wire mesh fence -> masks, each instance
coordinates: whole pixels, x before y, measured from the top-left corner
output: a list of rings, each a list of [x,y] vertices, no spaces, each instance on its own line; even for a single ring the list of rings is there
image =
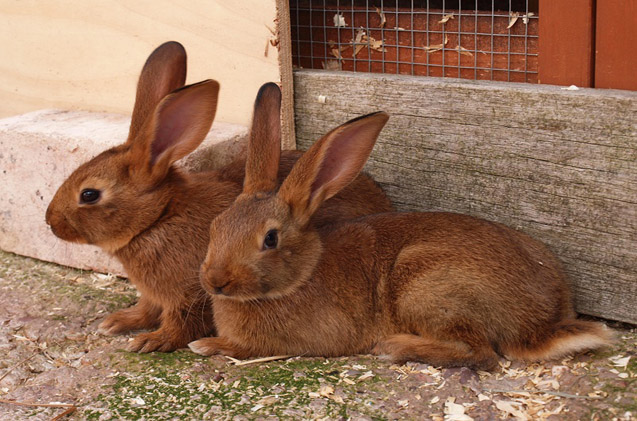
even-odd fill
[[[326,69],[474,79],[538,83],[538,27],[539,15],[537,0],[398,0],[394,1],[372,0],[290,0],[290,11],[292,23],[293,61],[298,68]]]

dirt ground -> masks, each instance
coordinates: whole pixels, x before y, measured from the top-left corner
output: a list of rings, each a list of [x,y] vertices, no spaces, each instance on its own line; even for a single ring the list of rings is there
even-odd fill
[[[637,417],[637,332],[634,327],[612,323],[618,334],[618,342],[614,348],[547,363],[526,365],[501,360],[500,369],[493,373],[477,372],[464,368],[440,369],[424,364],[395,365],[370,356],[329,359],[300,357],[268,362],[237,363],[222,357],[205,358],[184,350],[169,354],[132,354],[122,350],[129,337],[104,337],[96,334],[97,325],[110,311],[131,305],[136,299],[135,291],[122,279],[80,271],[0,252],[0,420],[41,419],[107,420],[112,419],[233,419],[340,419],[365,420],[388,419],[481,420],[504,419],[553,420],[630,420]]]

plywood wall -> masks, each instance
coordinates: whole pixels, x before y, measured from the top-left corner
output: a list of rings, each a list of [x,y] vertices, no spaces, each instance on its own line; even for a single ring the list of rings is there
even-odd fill
[[[132,108],[137,77],[146,58],[155,47],[167,40],[176,40],[185,45],[189,55],[188,84],[210,77],[221,81],[220,106],[216,119],[231,123],[247,124],[251,117],[251,109],[255,94],[263,82],[280,80],[277,49],[267,45],[273,36],[269,28],[276,29],[276,0],[191,0],[184,2],[161,0],[147,1],[83,0],[21,1],[0,0],[0,118],[44,108],[56,108],[114,112],[129,114]]]

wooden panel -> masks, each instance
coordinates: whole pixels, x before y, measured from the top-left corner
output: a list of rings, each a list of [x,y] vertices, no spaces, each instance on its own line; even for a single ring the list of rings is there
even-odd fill
[[[404,210],[440,210],[462,212],[501,222],[522,230],[547,243],[563,261],[573,283],[577,310],[584,313],[636,323],[637,319],[637,167],[637,93],[628,91],[600,91],[588,89],[566,91],[556,87],[509,83],[455,81],[427,78],[303,70],[294,73],[297,142],[304,150],[321,134],[353,117],[378,110],[387,110],[391,117],[376,146],[367,168],[384,187],[397,206]],[[324,103],[316,99],[324,95]]]
[[[294,96],[293,87],[292,58],[291,26],[290,19],[290,13],[288,0],[276,0],[276,4],[278,20],[278,31],[277,35],[279,52],[279,62],[280,76],[282,91],[281,118],[282,128],[281,126],[282,146],[285,149],[296,149],[294,118],[294,107],[293,100]]]
[[[98,1],[62,0],[53,2],[0,0],[0,118],[42,108],[79,109],[131,113],[136,81],[145,59],[156,46],[167,40],[177,40],[184,44],[189,54],[189,84],[209,77],[221,81],[220,103],[217,120],[245,124],[251,119],[252,105],[259,86],[265,81],[279,81],[277,49],[271,45],[265,49],[273,35],[268,28],[276,29],[276,0],[250,0],[237,2],[197,0],[185,2],[176,2],[165,0],[124,2],[113,0]]]
[[[544,84],[567,85],[576,85],[580,87],[593,87],[593,60],[594,0],[540,0],[539,7],[540,24],[539,33],[539,82]]]
[[[597,2],[596,29],[595,88],[609,88],[637,90],[637,0],[607,0]]]

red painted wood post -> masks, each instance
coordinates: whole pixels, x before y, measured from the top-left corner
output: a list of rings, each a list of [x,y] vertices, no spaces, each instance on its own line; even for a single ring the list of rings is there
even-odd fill
[[[597,2],[596,29],[595,84],[595,88],[607,88],[637,90],[637,0],[605,0]]]
[[[568,85],[576,85],[580,87],[593,87],[594,53],[593,49],[594,23],[594,0],[540,0],[539,7],[539,82],[545,84]]]

